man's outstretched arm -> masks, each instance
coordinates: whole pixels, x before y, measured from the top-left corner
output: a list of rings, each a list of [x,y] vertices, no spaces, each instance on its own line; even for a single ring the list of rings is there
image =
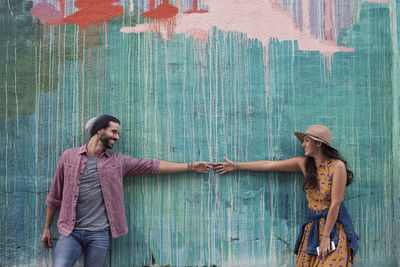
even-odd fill
[[[207,173],[212,167],[212,165],[208,162],[204,162],[200,161],[191,163],[182,163],[172,162],[161,160],[159,160],[159,165],[160,173],[175,173],[193,171],[199,173]]]

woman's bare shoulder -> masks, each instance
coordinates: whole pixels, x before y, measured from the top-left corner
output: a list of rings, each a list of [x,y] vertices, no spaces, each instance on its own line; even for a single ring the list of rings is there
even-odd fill
[[[342,160],[338,159],[332,159],[330,164],[329,165],[333,170],[337,169],[346,168],[346,166],[344,162]]]
[[[329,166],[329,176],[333,177],[334,173],[340,173],[344,171],[346,171],[346,166],[344,162],[342,160],[338,159],[332,159],[328,166]]]

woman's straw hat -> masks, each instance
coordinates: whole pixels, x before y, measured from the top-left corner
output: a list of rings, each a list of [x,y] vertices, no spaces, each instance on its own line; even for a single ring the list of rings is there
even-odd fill
[[[319,141],[336,150],[331,144],[332,135],[330,131],[326,126],[322,125],[313,125],[309,127],[305,133],[300,132],[296,132],[294,133],[300,142],[301,143],[303,143],[304,137],[307,136],[313,139],[314,140]]]

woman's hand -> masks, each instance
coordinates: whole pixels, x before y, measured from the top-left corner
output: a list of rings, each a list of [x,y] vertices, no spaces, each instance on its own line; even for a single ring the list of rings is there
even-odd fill
[[[222,173],[230,172],[238,169],[234,162],[225,157],[224,158],[225,162],[223,162],[213,163],[215,171],[219,174],[224,174]]]
[[[323,237],[321,240],[320,244],[320,248],[319,255],[324,261],[326,257],[327,257],[330,252],[330,241],[329,237]]]

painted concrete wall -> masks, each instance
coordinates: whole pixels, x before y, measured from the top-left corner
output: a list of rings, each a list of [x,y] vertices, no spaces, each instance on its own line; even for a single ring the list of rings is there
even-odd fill
[[[211,0],[139,1],[135,0],[97,1],[97,12],[88,0],[2,0],[0,4],[1,37],[0,46],[0,100],[0,137],[2,146],[0,156],[0,266],[50,266],[52,253],[44,250],[40,243],[46,208],[44,203],[60,155],[66,148],[83,145],[87,138],[82,128],[88,119],[101,113],[112,113],[122,120],[121,138],[115,150],[135,157],[158,158],[173,161],[221,161],[225,155],[235,161],[271,159],[278,160],[303,154],[303,150],[292,132],[305,130],[311,124],[322,123],[333,129],[333,143],[347,160],[355,174],[355,182],[346,189],[345,200],[360,238],[360,247],[355,266],[398,266],[400,257],[399,218],[399,50],[399,1],[325,0],[263,0],[241,1]],[[243,172],[219,176],[212,172],[206,175],[186,174],[125,178],[125,201],[130,234],[113,241],[112,266],[168,265],[179,266],[294,266],[294,242],[304,215],[305,202],[301,174]]]

